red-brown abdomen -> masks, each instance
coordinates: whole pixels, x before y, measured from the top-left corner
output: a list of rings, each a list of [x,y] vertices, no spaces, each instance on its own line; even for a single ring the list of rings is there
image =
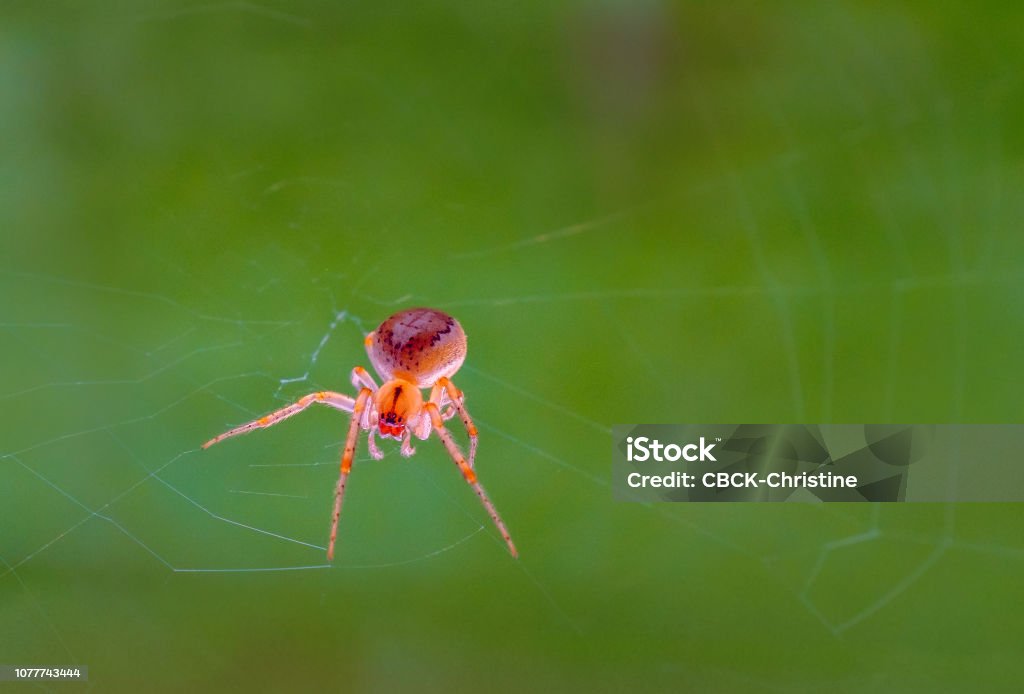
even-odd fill
[[[450,377],[458,371],[465,358],[467,349],[466,336],[460,324],[453,317],[439,310],[426,308],[413,308],[401,311],[388,318],[366,338],[366,347],[371,362],[382,379],[400,378],[414,383],[421,388],[431,387],[442,376]]]

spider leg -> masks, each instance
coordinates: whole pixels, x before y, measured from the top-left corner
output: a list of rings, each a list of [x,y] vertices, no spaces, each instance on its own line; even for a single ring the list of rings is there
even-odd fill
[[[415,452],[415,448],[412,447],[411,440],[412,433],[411,428],[407,428],[405,435],[402,442],[401,453],[405,457],[411,457]]]
[[[469,463],[470,469],[474,467],[478,441],[478,433],[473,421],[464,405],[464,395],[447,377],[441,377],[433,387],[430,401],[440,405],[443,395],[447,395],[452,404],[459,413],[469,438]]]
[[[446,394],[443,394],[441,403],[439,403],[439,410],[443,421],[448,421],[455,415],[457,410],[452,402],[448,399]]]
[[[376,443],[375,437],[376,429],[370,426],[367,438],[368,445],[368,449],[371,455],[375,460],[379,460],[384,457],[384,453],[379,448]]]
[[[353,404],[352,415],[340,466],[340,474],[336,489],[332,520],[327,556],[328,562],[333,560],[334,550],[343,498],[348,477],[352,464],[356,448],[360,426],[361,415],[372,393],[369,388],[362,388]]]
[[[447,421],[453,417],[456,413],[456,409],[446,391],[442,390],[440,399],[437,403],[443,421]]]
[[[355,401],[350,396],[329,391],[321,391],[304,396],[295,402],[260,418],[234,428],[217,436],[203,444],[202,448],[207,448],[225,439],[250,432],[256,429],[269,427],[299,413],[314,403],[320,403],[347,412],[353,412]]]
[[[431,419],[425,408],[421,412],[421,413],[417,422],[410,424],[409,430],[412,431],[415,436],[421,440],[427,440],[432,430]]]
[[[351,381],[354,388],[359,389],[363,387],[369,388],[373,394],[378,390],[377,384],[367,370],[360,366],[355,366],[351,373]]]
[[[466,481],[473,489],[505,541],[509,550],[513,557],[518,557],[518,553],[507,529],[496,509],[477,479],[475,472],[465,459],[458,447],[445,427],[435,402],[431,400],[424,405],[424,409],[429,415],[432,426]]]

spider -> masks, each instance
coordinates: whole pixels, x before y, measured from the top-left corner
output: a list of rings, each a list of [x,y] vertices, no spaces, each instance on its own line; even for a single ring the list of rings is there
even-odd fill
[[[504,539],[513,558],[519,555],[503,521],[478,480],[474,468],[478,439],[477,430],[464,404],[464,394],[450,380],[462,365],[467,351],[466,335],[457,320],[442,311],[428,308],[410,308],[392,315],[364,340],[370,361],[384,383],[379,387],[365,368],[356,365],[351,372],[351,382],[358,392],[355,398],[338,392],[322,391],[309,394],[293,403],[257,419],[224,432],[203,444],[203,450],[225,439],[274,425],[318,403],[352,414],[341,460],[339,481],[336,486],[327,558],[332,561],[343,498],[356,449],[359,430],[366,430],[369,453],[376,459],[384,457],[375,440],[375,434],[401,441],[401,455],[408,457],[416,453],[411,444],[412,434],[425,441],[434,430],[468,484],[472,487]],[[444,424],[458,412],[469,438],[468,462]],[[424,401],[421,389],[431,388],[429,399]]]

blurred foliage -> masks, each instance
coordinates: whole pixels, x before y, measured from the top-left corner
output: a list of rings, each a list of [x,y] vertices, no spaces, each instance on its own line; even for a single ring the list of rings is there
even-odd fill
[[[625,422],[1016,422],[1020,414],[1024,234],[1024,92],[1019,3],[733,3],[597,2],[267,3],[261,2],[5,2],[0,9],[0,288],[0,398],[0,663],[89,665],[93,686],[115,690],[325,687],[347,691],[556,690],[1008,690],[1020,680],[1021,511],[1017,505],[644,506],[611,502],[608,427]],[[346,389],[349,368],[366,362],[360,338],[393,310],[412,304],[435,305],[456,314],[470,336],[470,357],[458,380],[482,429],[478,469],[524,556],[513,562],[436,441],[422,442],[413,460],[358,461],[347,498],[334,570],[180,573],[171,569],[277,569],[321,564],[344,416],[321,410],[200,454],[195,447],[212,434],[316,388]]]

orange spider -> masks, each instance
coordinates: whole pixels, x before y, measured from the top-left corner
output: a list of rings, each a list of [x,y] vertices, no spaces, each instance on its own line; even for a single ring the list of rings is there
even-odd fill
[[[449,380],[463,364],[467,350],[466,336],[460,324],[452,317],[436,309],[414,308],[401,311],[388,318],[364,339],[371,363],[384,382],[379,388],[364,367],[356,366],[351,373],[351,382],[359,391],[356,398],[330,391],[312,393],[285,407],[219,435],[204,444],[205,449],[227,438],[271,426],[302,411],[312,404],[320,403],[352,414],[341,462],[340,475],[336,489],[327,558],[332,561],[345,486],[354,457],[359,429],[367,430],[368,450],[376,460],[384,456],[375,443],[375,434],[401,441],[401,454],[408,457],[416,451],[411,445],[412,434],[425,441],[434,430],[466,481],[474,490],[504,539],[513,558],[519,556],[506,526],[478,480],[473,468],[478,442],[477,430],[464,405],[464,394]],[[470,440],[468,462],[443,424],[458,411]],[[429,399],[425,402],[420,389],[431,388]]]

